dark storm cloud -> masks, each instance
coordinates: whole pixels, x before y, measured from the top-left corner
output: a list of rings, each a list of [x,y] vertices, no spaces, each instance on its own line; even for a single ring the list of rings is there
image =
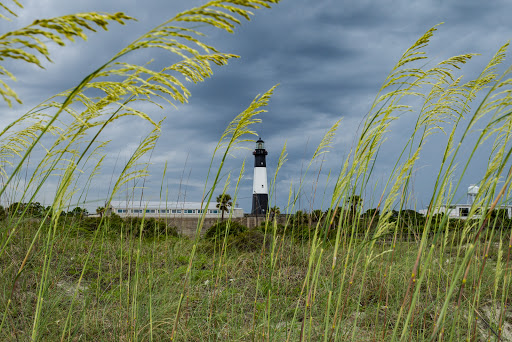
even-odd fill
[[[336,120],[343,118],[330,153],[323,155],[324,163],[314,162],[306,182],[307,194],[318,176],[323,188],[329,171],[338,172],[352,147],[361,123],[386,76],[405,50],[429,28],[443,22],[427,50],[438,61],[460,53],[478,52],[483,54],[464,67],[464,74],[470,76],[478,73],[497,49],[511,37],[509,15],[512,11],[512,4],[506,1],[481,2],[477,1],[394,1],[284,0],[270,10],[257,10],[251,22],[245,22],[231,35],[208,29],[206,42],[216,46],[223,52],[238,54],[241,58],[232,60],[224,67],[213,66],[214,77],[196,85],[188,84],[192,94],[188,104],[178,105],[176,109],[162,102],[164,109],[143,105],[144,110],[156,120],[166,117],[157,146],[151,157],[151,177],[146,180],[145,196],[149,199],[158,198],[164,163],[168,163],[165,183],[170,185],[169,195],[175,197],[186,188],[189,200],[200,200],[211,155],[220,136],[229,122],[249,105],[255,96],[280,83],[265,113],[259,115],[263,122],[253,128],[265,139],[269,153],[269,175],[273,174],[282,145],[287,142],[288,160],[281,170],[277,182],[277,204],[284,208],[291,182],[296,186],[321,138]],[[156,0],[143,2],[85,1],[53,1],[27,2],[17,21],[0,23],[1,32],[30,23],[33,19],[94,10],[109,12],[122,11],[139,19],[124,26],[112,24],[109,31],[90,34],[87,42],[78,41],[65,47],[51,47],[53,64],[45,64],[46,71],[19,63],[9,63],[8,67],[20,80],[13,85],[25,103],[11,110],[5,109],[0,116],[0,128],[33,106],[54,94],[73,87],[86,75],[106,61],[124,46],[151,28],[183,10],[205,3],[201,1],[170,1]],[[104,133],[103,140],[111,139],[102,174],[90,194],[101,198],[106,196],[105,182],[109,182],[115,164],[117,171],[133,151],[135,145],[149,133],[151,126],[132,119],[124,119],[117,122]],[[406,143],[405,135],[414,119],[401,119],[392,125],[388,141],[383,145],[375,178],[384,183],[392,167],[396,153]],[[416,174],[422,181],[414,188],[419,200],[425,203],[432,186],[432,174],[436,169],[441,139],[432,138],[432,146],[425,151]],[[233,153],[236,158],[228,158],[226,170],[237,176],[242,162],[246,157],[246,172],[241,184],[240,205],[249,211],[252,173],[252,143],[245,143],[246,150],[240,150]],[[156,70],[177,60],[167,53],[143,51],[128,57],[125,61],[142,63],[155,59],[150,66]],[[471,171],[465,182],[478,182],[478,171]],[[312,198],[300,204],[306,207],[312,203]],[[320,199],[315,199],[314,205],[319,207]]]

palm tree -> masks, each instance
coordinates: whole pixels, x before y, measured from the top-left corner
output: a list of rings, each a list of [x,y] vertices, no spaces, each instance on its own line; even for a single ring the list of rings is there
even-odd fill
[[[270,220],[271,222],[273,221],[275,217],[280,215],[280,208],[276,206],[272,206],[274,207],[270,208],[270,218],[271,216]]]
[[[224,218],[224,212],[229,212],[229,208],[232,207],[231,196],[228,194],[223,193],[225,194],[218,195],[216,199],[217,203],[216,208],[220,209],[221,211],[221,219],[223,222]]]
[[[76,207],[71,211],[68,213],[74,216],[81,218],[88,215],[88,213],[87,209],[79,207]]]
[[[105,212],[105,208],[103,207],[99,207],[96,209],[96,213],[100,215],[100,219],[102,217],[104,212]]]

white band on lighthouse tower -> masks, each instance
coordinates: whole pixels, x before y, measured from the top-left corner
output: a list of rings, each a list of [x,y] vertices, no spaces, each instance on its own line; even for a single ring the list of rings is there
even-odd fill
[[[267,183],[267,176],[266,167],[255,167],[254,169],[253,186],[253,194],[268,194]]]

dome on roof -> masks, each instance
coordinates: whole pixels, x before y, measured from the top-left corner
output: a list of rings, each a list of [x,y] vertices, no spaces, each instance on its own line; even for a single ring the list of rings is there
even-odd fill
[[[478,194],[479,188],[477,185],[473,184],[468,187],[468,194],[472,194],[474,195]]]
[[[477,185],[473,184],[472,184],[468,187],[467,198],[467,203],[471,205],[473,204],[476,199],[477,195],[479,191],[479,187]]]

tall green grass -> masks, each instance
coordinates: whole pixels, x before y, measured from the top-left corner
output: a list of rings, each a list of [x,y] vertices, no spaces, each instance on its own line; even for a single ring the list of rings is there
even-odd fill
[[[475,79],[463,80],[459,70],[474,57],[470,54],[456,56],[433,65],[424,51],[437,28],[430,29],[404,53],[381,87],[362,124],[359,137],[336,178],[327,207],[313,217],[298,220],[288,214],[283,222],[269,216],[260,228],[237,236],[222,233],[213,241],[201,238],[206,216],[199,218],[194,239],[163,234],[156,221],[152,238],[148,238],[146,222],[105,216],[90,226],[61,214],[78,198],[87,202],[88,190],[103,163],[106,143],[100,140],[106,127],[128,115],[152,123],[153,129],[134,152],[119,175],[106,202],[149,174],[145,157],[154,149],[162,124],[136,108],[135,101],[185,103],[190,94],[184,81],[199,82],[212,75],[210,64],[224,65],[232,57],[200,42],[196,22],[231,32],[241,18],[250,18],[248,8],[268,7],[277,1],[232,1],[215,1],[180,14],[138,38],[71,89],[46,100],[8,126],[0,133],[0,168],[2,183],[0,196],[32,203],[48,181],[59,178],[54,200],[42,218],[32,219],[24,207],[9,213],[0,223],[0,339],[5,340],[177,340],[356,341],[511,340],[512,231],[493,212],[510,198],[510,138],[512,123],[509,69],[499,74],[509,44],[503,45]],[[122,14],[91,14],[52,19],[1,37],[6,50],[29,63],[41,64],[36,55],[50,56],[36,35],[42,35],[58,43],[75,36],[82,37],[93,22],[104,29],[111,20],[122,22],[132,19]],[[274,87],[256,99],[228,125],[213,154],[204,189],[204,206],[211,203],[214,193],[234,189],[234,203],[245,168],[221,184],[223,166],[232,151],[255,134],[253,126],[273,93]],[[444,133],[447,141],[426,216],[408,215],[413,172],[429,138]],[[440,206],[453,204],[461,180],[478,149],[489,140],[493,146],[469,220],[455,222],[436,211]],[[371,182],[378,153],[395,121],[413,115],[416,123],[407,144],[399,153],[381,195]],[[183,60],[158,71],[123,62],[124,56],[142,49],[157,48],[176,54]],[[327,157],[340,122],[333,124],[312,156],[296,192],[289,191],[288,207],[293,214],[314,160]],[[357,200],[368,193],[379,199],[375,211],[365,216],[358,213]],[[271,201],[276,188],[278,173],[288,156],[284,145],[271,184]],[[39,161],[29,160],[43,139],[50,142]],[[20,101],[11,88],[4,88],[3,99]],[[472,155],[460,164],[461,149],[469,146]],[[15,37],[24,37],[23,52],[14,49]]]

